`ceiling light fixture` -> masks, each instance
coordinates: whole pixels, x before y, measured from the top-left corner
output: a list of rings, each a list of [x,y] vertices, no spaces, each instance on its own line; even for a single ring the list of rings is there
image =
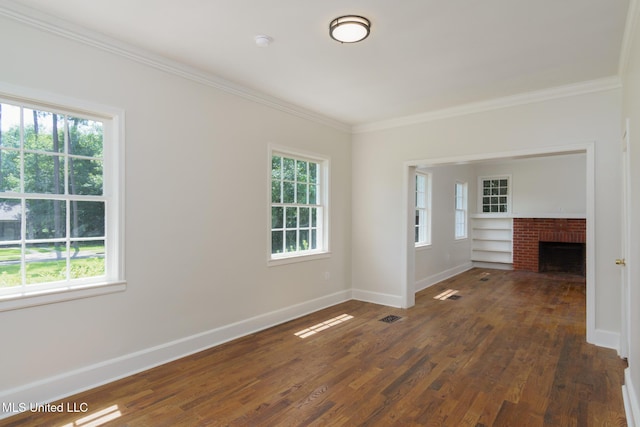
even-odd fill
[[[361,16],[351,15],[347,15],[336,18],[331,22],[329,28],[330,35],[333,39],[342,43],[353,43],[361,41],[368,37],[370,33],[371,24],[369,20]]]

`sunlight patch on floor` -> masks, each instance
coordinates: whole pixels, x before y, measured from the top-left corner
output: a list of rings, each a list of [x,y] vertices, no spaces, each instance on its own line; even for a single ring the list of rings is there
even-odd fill
[[[460,291],[456,290],[449,289],[434,297],[434,299],[443,300],[445,300],[450,297],[458,293]]]
[[[108,422],[120,417],[122,415],[117,404],[111,406],[104,409],[80,418],[72,423],[65,424],[65,425],[61,427],[95,427],[100,426]]]
[[[353,318],[353,316],[346,314],[341,315],[333,318],[310,327],[295,333],[295,335],[301,338],[305,338],[316,333],[329,328],[336,325]]]

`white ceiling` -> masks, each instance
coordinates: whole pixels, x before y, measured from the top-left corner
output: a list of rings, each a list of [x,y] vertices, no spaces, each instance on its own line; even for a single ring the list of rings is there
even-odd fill
[[[17,4],[30,7],[126,43],[193,67],[244,87],[282,100],[350,125],[358,125],[445,109],[462,105],[617,75],[629,0],[280,0],[16,0]],[[372,21],[372,35],[361,43],[341,45],[328,36],[329,21],[343,14],[359,14]],[[255,46],[254,36],[268,34],[274,41],[268,48]]]

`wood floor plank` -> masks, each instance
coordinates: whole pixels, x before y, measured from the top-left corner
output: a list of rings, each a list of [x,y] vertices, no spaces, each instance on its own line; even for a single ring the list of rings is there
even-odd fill
[[[450,426],[626,426],[621,391],[625,362],[613,351],[585,343],[586,304],[584,279],[573,276],[479,269],[473,269],[417,293],[415,306],[405,310],[356,301],[349,301],[68,398],[60,402],[86,403],[90,410],[87,414],[26,412],[1,421],[0,426],[63,426],[104,409],[113,419],[101,425],[114,426]],[[449,289],[457,290],[458,299],[437,300],[433,297]],[[391,324],[379,321],[388,314],[402,317]],[[303,338],[297,333],[318,325],[316,332]]]

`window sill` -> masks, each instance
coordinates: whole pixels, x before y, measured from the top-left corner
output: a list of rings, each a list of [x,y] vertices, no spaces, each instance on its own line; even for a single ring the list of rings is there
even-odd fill
[[[328,258],[331,256],[331,252],[322,252],[318,253],[309,254],[301,255],[297,255],[286,257],[271,259],[268,260],[268,266],[270,267],[275,266],[309,261]]]
[[[125,281],[114,282],[86,285],[81,285],[51,290],[28,293],[24,293],[17,295],[8,295],[0,297],[0,312],[14,310],[36,306],[92,297],[125,291],[127,285]]]
[[[415,246],[415,250],[418,251],[419,251],[432,248],[432,244],[416,244]]]

